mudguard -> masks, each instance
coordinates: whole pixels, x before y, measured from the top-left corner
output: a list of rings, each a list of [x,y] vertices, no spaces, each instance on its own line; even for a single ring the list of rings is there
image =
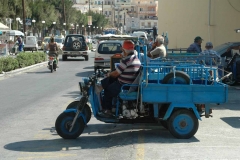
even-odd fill
[[[77,109],[67,109],[63,112],[66,113],[72,113],[76,114],[77,113]],[[87,124],[85,115],[82,113],[81,112],[78,116],[78,118],[82,117],[84,121],[85,124]]]
[[[201,118],[194,104],[192,103],[171,103],[164,117],[163,116],[163,120],[167,120],[171,115],[173,110],[175,109],[173,108],[179,108],[190,109],[190,107],[193,111],[196,117],[200,120],[201,120]]]

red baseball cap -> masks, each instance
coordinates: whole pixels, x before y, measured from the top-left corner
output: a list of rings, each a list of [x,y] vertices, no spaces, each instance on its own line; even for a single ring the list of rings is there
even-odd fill
[[[128,50],[134,50],[134,43],[130,40],[125,40],[123,43],[123,44],[122,48]]]

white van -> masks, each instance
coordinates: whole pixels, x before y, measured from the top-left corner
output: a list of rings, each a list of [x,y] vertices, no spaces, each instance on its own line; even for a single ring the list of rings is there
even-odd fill
[[[135,36],[139,38],[139,37],[144,36],[147,41],[147,38],[148,40],[147,35],[145,32],[141,31],[136,31],[134,32],[133,32],[132,36]]]
[[[27,36],[24,41],[24,51],[33,51],[31,52],[35,51],[38,51],[38,42],[37,37],[33,36]]]

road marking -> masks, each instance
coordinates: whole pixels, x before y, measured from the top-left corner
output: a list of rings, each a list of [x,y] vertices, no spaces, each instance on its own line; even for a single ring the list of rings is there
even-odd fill
[[[144,160],[144,151],[145,153],[144,148],[144,130],[145,126],[143,124],[142,128],[143,129],[139,131],[138,136],[137,152],[137,156],[136,159],[139,160]]]

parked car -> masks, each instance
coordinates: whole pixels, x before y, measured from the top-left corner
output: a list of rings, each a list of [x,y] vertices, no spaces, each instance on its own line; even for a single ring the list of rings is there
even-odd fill
[[[124,40],[126,39],[133,40],[133,39],[135,40],[138,38],[126,35],[104,35],[96,38],[99,40],[95,53],[94,64],[94,69],[96,72],[97,68],[110,68],[110,60],[113,55],[117,53],[122,53],[122,52],[121,48]]]
[[[24,47],[24,51],[33,51],[31,52],[35,51],[38,51],[38,41],[37,37],[33,36],[27,36],[25,40]]]
[[[84,57],[87,62],[89,58],[88,52],[89,52],[87,44],[84,36],[79,34],[70,34],[66,36],[64,41],[63,50],[62,59],[63,61],[67,60],[67,57],[78,57],[76,56]]]

